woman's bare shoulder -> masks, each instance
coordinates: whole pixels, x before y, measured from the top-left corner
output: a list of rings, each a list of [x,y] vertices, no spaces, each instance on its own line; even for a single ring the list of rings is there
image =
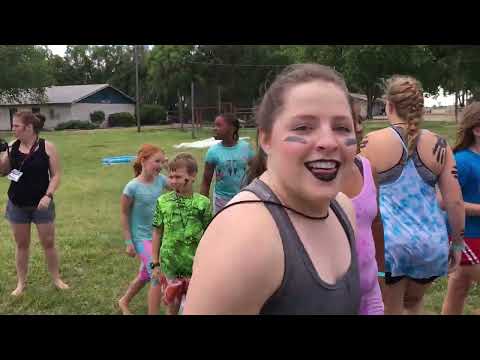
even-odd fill
[[[249,250],[254,249],[261,256],[267,256],[263,253],[272,252],[275,247],[281,249],[281,243],[279,233],[275,222],[270,213],[263,203],[259,202],[251,203],[242,203],[242,201],[255,200],[260,200],[254,194],[245,191],[238,194],[230,201],[226,208],[215,217],[205,232],[201,242],[203,247],[218,248],[225,246],[241,249],[242,255],[253,256]],[[228,244],[224,242],[228,238]]]
[[[422,130],[421,136],[419,141],[417,145],[417,150],[419,154],[420,158],[426,167],[431,170],[434,174],[439,175],[443,170],[447,155],[448,152],[450,152],[448,143],[445,138],[440,135],[428,130]]]
[[[45,147],[47,151],[50,150],[56,150],[56,149],[55,145],[51,142],[47,140],[45,140]]]
[[[421,139],[422,143],[433,144],[434,144],[440,140],[441,141],[445,140],[444,137],[427,129],[422,129],[421,134]]]
[[[382,138],[386,135],[384,134],[388,134],[391,132],[390,128],[386,127],[388,128],[384,128],[376,130],[369,132],[366,136],[370,138]]]
[[[259,200],[254,194],[240,193],[229,203],[234,205],[227,208],[217,215],[205,232],[197,249],[194,262],[190,300],[187,295],[188,310],[193,313],[210,311],[213,306],[218,313],[230,313],[236,309],[242,313],[246,313],[245,304],[238,304],[238,298],[249,298],[247,302],[249,311],[253,308],[256,313],[266,299],[274,292],[281,280],[283,272],[283,249],[277,228],[268,211],[262,203],[254,203],[240,204],[242,200]],[[205,289],[211,287],[211,298],[205,303],[201,294]]]
[[[360,147],[363,153],[374,151],[378,151],[379,147],[382,147],[384,143],[390,139],[391,131],[387,128],[375,130],[365,135],[361,142]]]
[[[226,208],[214,218],[210,226],[220,231],[226,229],[233,232],[237,230],[241,231],[243,236],[255,235],[257,231],[270,231],[271,226],[274,222],[268,210],[256,195],[248,191],[242,191],[229,201]]]

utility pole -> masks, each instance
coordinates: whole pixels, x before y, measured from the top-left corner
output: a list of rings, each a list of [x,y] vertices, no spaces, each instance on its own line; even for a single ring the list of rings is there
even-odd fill
[[[194,139],[196,138],[195,133],[195,114],[194,89],[194,82],[192,79],[191,86],[191,98],[192,116],[192,139]]]
[[[134,45],[135,64],[136,80],[136,112],[137,128],[137,132],[141,133],[139,132],[141,131],[140,124],[140,108],[139,87],[139,81],[138,60],[138,45]]]

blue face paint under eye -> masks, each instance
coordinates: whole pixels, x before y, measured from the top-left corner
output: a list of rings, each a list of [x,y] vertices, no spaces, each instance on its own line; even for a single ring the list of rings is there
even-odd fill
[[[289,136],[283,140],[286,142],[290,142],[303,144],[307,144],[307,142],[303,137],[297,136]]]
[[[346,146],[350,146],[357,145],[357,139],[355,138],[349,138],[345,140],[345,144]]]

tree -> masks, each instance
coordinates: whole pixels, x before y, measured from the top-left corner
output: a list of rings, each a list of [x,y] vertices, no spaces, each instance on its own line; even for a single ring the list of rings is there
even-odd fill
[[[344,63],[344,74],[350,89],[363,92],[367,97],[367,117],[372,118],[373,102],[384,92],[384,81],[389,77],[395,74],[411,75],[419,79],[423,84],[425,91],[433,94],[437,93],[439,82],[432,76],[434,65],[432,54],[426,46],[401,46],[379,45],[357,45],[355,46],[347,46],[342,49],[342,55]]]
[[[178,99],[178,91],[183,95],[188,94],[191,81],[193,77],[192,71],[191,58],[194,47],[193,45],[155,45],[152,49],[148,58],[147,65],[147,74],[148,82],[155,95],[155,99],[157,103],[168,104],[175,103]]]
[[[194,45],[155,45],[151,51],[146,62],[147,68],[147,79],[151,93],[151,97],[155,103],[165,105],[168,107],[176,102],[183,130],[183,110],[185,106],[184,100],[189,92],[190,84],[195,77],[192,71],[191,56],[195,49]]]
[[[99,84],[107,83],[121,90],[132,97],[135,95],[135,68],[133,46],[117,45],[101,45],[97,46],[79,45],[68,45],[66,51],[65,57],[53,56],[49,58],[50,69],[55,79],[55,85],[66,85]],[[148,47],[139,47],[139,75],[141,86],[141,101],[144,102],[150,95],[146,82],[147,74],[147,67]]]
[[[194,67],[196,73],[200,74],[202,79],[213,88],[222,86],[222,97],[238,105],[249,107],[262,95],[267,85],[283,67],[291,63],[292,54],[296,49],[278,45],[199,45],[194,53],[194,60],[202,64]]]
[[[32,98],[40,102],[44,101],[44,87],[49,86],[53,80],[50,73],[47,59],[49,55],[48,49],[42,46],[10,45],[0,45],[0,96],[2,100],[8,102],[21,101],[26,97]]]
[[[478,46],[466,45],[433,45],[429,47],[435,59],[437,65],[436,74],[441,80],[441,85],[446,94],[455,94],[455,119],[458,120],[458,105],[463,106],[468,102],[474,99],[480,99],[480,70],[478,66],[480,57],[480,49]],[[470,100],[467,95],[471,95]]]

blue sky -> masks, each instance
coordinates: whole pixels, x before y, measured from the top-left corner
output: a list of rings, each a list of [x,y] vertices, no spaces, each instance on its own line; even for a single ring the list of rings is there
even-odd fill
[[[425,105],[426,107],[430,107],[434,105],[442,105],[444,106],[453,105],[455,100],[453,95],[448,96],[444,96],[442,90],[441,93],[436,99],[432,98],[429,98],[425,97]],[[48,46],[53,53],[62,56],[64,55],[66,48],[67,45],[48,45]]]

